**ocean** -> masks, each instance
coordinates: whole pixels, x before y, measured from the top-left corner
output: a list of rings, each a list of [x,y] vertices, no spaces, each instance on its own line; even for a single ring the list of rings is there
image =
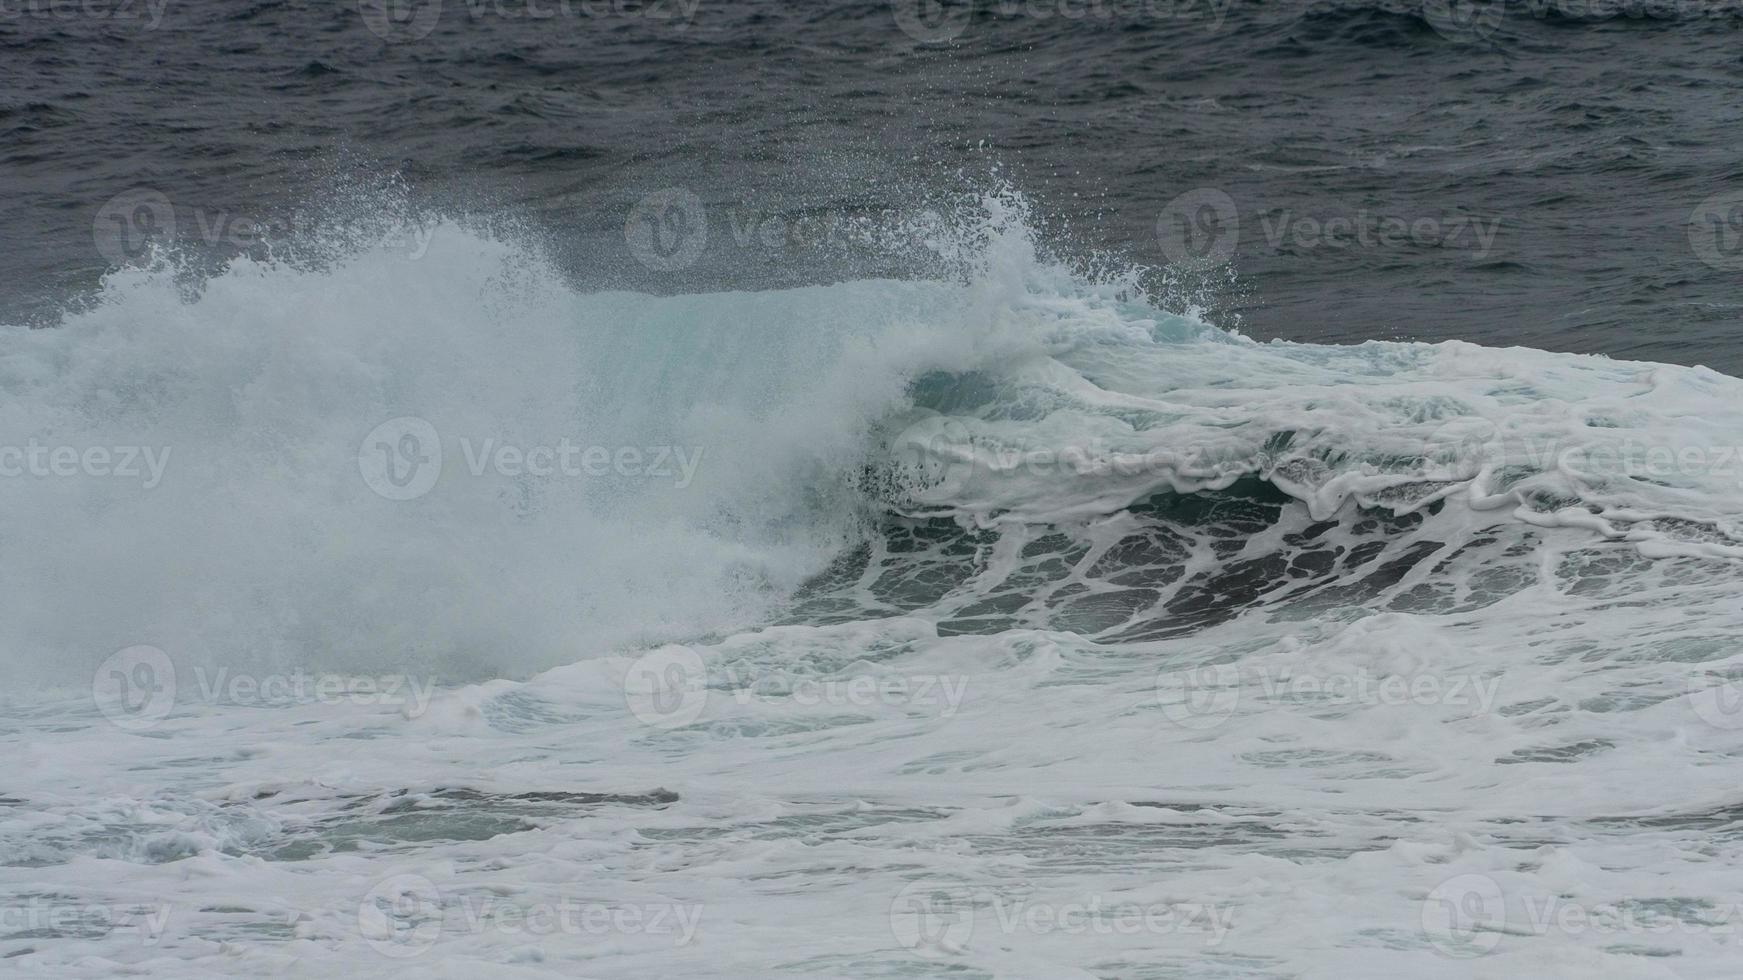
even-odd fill
[[[357,0],[329,5],[200,0],[0,0],[0,745],[0,969],[12,976],[1022,977],[1732,977],[1743,940],[1743,601],[1743,174],[1735,158],[1743,4],[1681,0],[890,0]]]

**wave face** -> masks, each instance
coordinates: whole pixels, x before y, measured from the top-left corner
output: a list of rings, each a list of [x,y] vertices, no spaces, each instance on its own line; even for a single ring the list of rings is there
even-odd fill
[[[144,641],[215,662],[309,663],[347,670],[432,663],[465,676],[515,674],[643,643],[765,622],[832,559],[936,526],[956,545],[1055,527],[1101,557],[1141,546],[1109,537],[1148,511],[1202,510],[1244,480],[1265,483],[1243,538],[1378,508],[1400,515],[1443,504],[1499,522],[1579,525],[1662,554],[1743,555],[1735,529],[1740,463],[1723,452],[1738,419],[1709,410],[1743,403],[1743,385],[1713,372],[1456,344],[1262,345],[1144,304],[1123,282],[1094,285],[1038,258],[1019,197],[987,199],[983,225],[933,247],[956,256],[965,237],[980,245],[967,283],[867,281],[774,292],[661,297],[577,292],[528,252],[450,224],[438,227],[421,259],[378,248],[318,270],[239,260],[189,293],[170,268],[112,273],[95,305],[51,330],[16,330],[0,371],[6,430],[21,435],[0,526],[8,551],[1,614],[10,671],[89,670],[93,653]],[[361,470],[401,451],[376,428],[402,418],[438,444],[440,477],[407,500]],[[136,448],[132,477],[58,479],[50,450],[108,450],[115,472]],[[1125,598],[1135,629],[1167,609]]]
[[[62,976],[144,958],[192,971],[266,968],[286,955],[321,971],[383,952],[467,965],[580,961],[601,974],[918,976],[943,962],[967,975],[1206,975],[1459,973],[1480,955],[1500,970],[1652,976],[1667,955],[1705,976],[1733,956],[1713,917],[1736,901],[1735,790],[1711,774],[1743,749],[1731,687],[1740,609],[1743,383],[1710,371],[1468,344],[1265,345],[1149,304],[1128,280],[1080,276],[1039,249],[1018,196],[987,197],[981,224],[930,243],[942,255],[975,255],[960,282],[855,281],[774,292],[663,296],[578,291],[527,250],[448,222],[419,259],[382,247],[317,266],[240,260],[192,287],[169,265],[110,274],[96,300],[51,330],[13,330],[0,369],[0,426],[48,462],[0,482],[0,642],[9,684],[85,685],[111,652],[144,643],[164,650],[182,679],[217,671],[399,672],[439,682],[416,702],[232,704],[180,690],[149,736],[120,739],[91,700],[32,699],[13,731],[54,726],[53,743],[22,743],[33,796],[0,799],[0,836],[37,893],[115,904],[165,894],[179,911],[148,947],[103,931],[16,955]],[[602,894],[703,911],[700,940],[555,934],[538,945],[465,902],[545,902],[553,882],[581,880]],[[1021,908],[1087,901],[1167,913],[1171,928],[1099,933],[1092,963],[1074,933],[1036,928]],[[1620,912],[1630,929],[1542,927],[1540,899]],[[142,476],[92,475],[91,448],[140,451]],[[914,888],[957,913],[912,943]],[[775,923],[814,922],[771,945],[744,937]],[[57,447],[76,449],[80,478],[55,472]]]

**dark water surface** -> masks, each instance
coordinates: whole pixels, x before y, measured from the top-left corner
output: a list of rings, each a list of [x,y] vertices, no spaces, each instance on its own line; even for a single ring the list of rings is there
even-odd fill
[[[1259,3],[1240,0],[1039,0],[938,8],[933,3],[747,0],[376,0],[334,4],[175,0],[0,0],[0,320],[53,323],[53,311],[154,230],[218,255],[305,233],[378,184],[398,181],[418,206],[512,217],[543,235],[581,283],[665,292],[778,286],[863,275],[924,273],[891,256],[851,257],[819,239],[841,219],[909,210],[938,193],[1004,180],[1032,199],[1061,246],[1150,265],[1230,256],[1237,278],[1215,290],[1216,315],[1256,336],[1321,341],[1457,338],[1743,370],[1743,161],[1743,23],[1735,3],[1428,0]],[[675,262],[638,263],[624,231],[638,201],[664,188],[678,191],[655,202],[693,225],[666,229],[665,248],[705,224],[708,239]]]

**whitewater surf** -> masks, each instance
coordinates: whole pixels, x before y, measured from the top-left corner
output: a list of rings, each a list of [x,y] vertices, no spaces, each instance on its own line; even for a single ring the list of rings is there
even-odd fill
[[[14,953],[38,975],[453,974],[922,976],[1469,976],[1473,962],[1505,975],[1723,976],[1735,961],[1737,792],[1713,774],[1743,751],[1733,659],[1742,618],[1735,434],[1743,430],[1743,382],[1703,369],[1455,343],[1263,344],[1150,300],[1128,280],[1088,277],[1038,247],[1020,195],[986,196],[965,275],[936,281],[857,280],[790,290],[664,296],[579,290],[525,245],[444,221],[421,252],[365,247],[321,267],[243,258],[190,287],[173,262],[108,274],[93,301],[49,330],[11,329],[0,365],[3,428],[84,450],[136,447],[164,463],[156,481],[57,479],[53,454],[0,486],[0,630],[10,702],[1,819]]]

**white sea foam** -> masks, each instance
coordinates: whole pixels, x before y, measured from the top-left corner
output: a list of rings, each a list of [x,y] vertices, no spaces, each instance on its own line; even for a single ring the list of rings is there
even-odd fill
[[[0,952],[22,976],[398,975],[967,976],[1729,976],[1742,924],[1735,769],[1743,744],[1737,688],[1739,475],[1724,472],[1743,389],[1713,372],[1463,344],[1263,345],[1148,306],[1125,283],[1093,284],[1039,257],[1017,201],[995,198],[964,282],[851,282],[786,292],[661,297],[577,292],[524,250],[445,224],[422,259],[367,251],[322,272],[241,261],[185,297],[167,270],[110,275],[99,304],[52,330],[14,333],[0,368],[6,438],[81,450],[72,472],[0,478],[0,643],[10,692],[0,806]],[[1188,576],[1251,566],[1257,595],[1308,581],[1282,555],[1308,538],[1339,560],[1339,601],[1258,604],[1183,635],[1116,641],[1017,622],[991,635],[945,635],[940,621],[1024,569],[1058,560],[1046,590],[1107,588],[1081,573],[1143,525],[1123,509],[1153,492],[1226,489],[1255,474],[1304,502],[1288,521],[1214,524],[1181,560]],[[955,603],[763,627],[800,583],[864,538],[879,560],[908,556],[871,526],[885,508],[997,531]],[[409,416],[435,431],[444,465],[424,492],[359,463],[372,429]],[[649,460],[535,475],[525,450],[574,446],[700,449],[692,481],[648,476]],[[85,471],[90,446],[168,450],[158,484]],[[1422,518],[1391,539],[1363,527],[1358,503]],[[98,700],[19,688],[21,682],[90,685],[92,667],[127,646],[95,679]],[[485,439],[523,451],[514,466],[474,465]],[[875,562],[844,595],[873,604],[883,588]],[[1083,544],[1054,546],[1043,525],[1067,528]]]

